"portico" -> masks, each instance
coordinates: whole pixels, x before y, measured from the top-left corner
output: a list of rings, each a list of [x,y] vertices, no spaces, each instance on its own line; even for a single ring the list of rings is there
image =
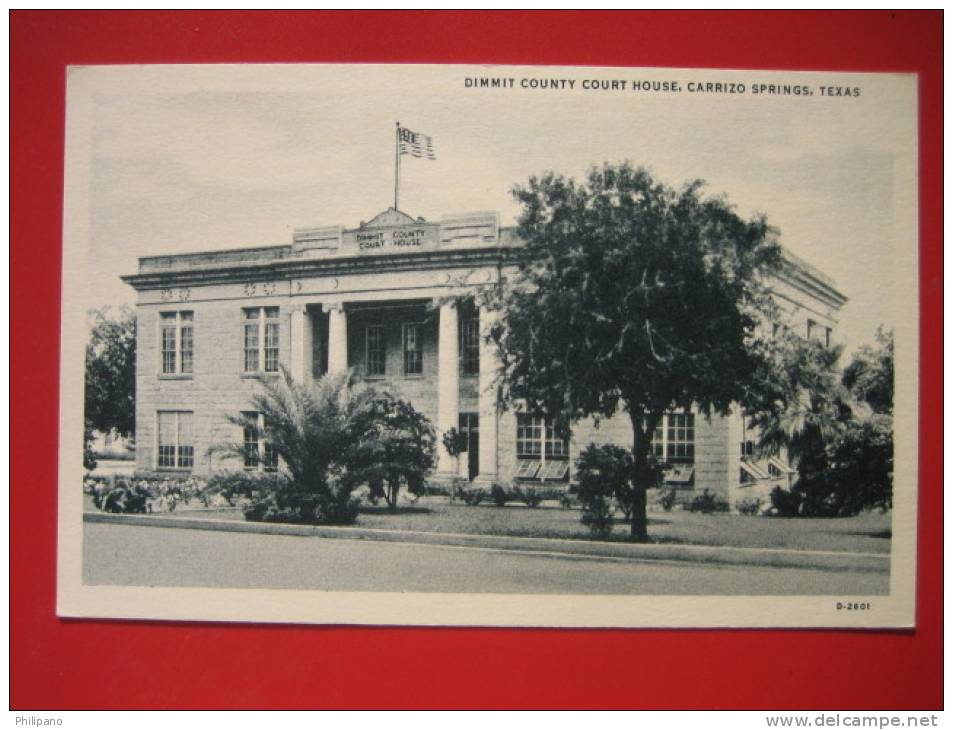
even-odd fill
[[[386,299],[355,292],[352,299],[342,290],[330,301],[307,296],[294,296],[290,308],[290,373],[297,382],[310,382],[326,373],[333,375],[351,370],[360,381],[408,400],[433,421],[438,441],[438,462],[434,479],[448,483],[462,475],[490,484],[497,478],[497,441],[498,419],[495,388],[497,361],[485,335],[493,322],[490,312],[475,305],[471,291],[422,299],[417,289],[405,292],[390,291]],[[462,453],[463,466],[447,452],[441,437],[452,428],[463,432],[477,453]]]

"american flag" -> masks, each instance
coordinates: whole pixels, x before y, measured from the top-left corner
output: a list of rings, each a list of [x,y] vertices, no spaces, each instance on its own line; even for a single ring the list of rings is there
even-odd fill
[[[408,154],[414,157],[435,160],[435,155],[432,143],[432,138],[426,135],[414,132],[408,129],[400,127],[398,130],[399,152],[401,155]]]

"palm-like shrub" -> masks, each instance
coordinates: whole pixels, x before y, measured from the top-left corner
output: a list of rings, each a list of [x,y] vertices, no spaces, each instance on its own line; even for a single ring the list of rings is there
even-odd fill
[[[264,417],[264,437],[280,460],[281,468],[287,472],[288,479],[270,482],[271,487],[256,493],[246,514],[257,520],[309,523],[352,523],[357,516],[357,501],[350,498],[354,480],[345,477],[348,467],[346,457],[357,433],[361,432],[368,403],[375,397],[372,391],[354,392],[351,374],[323,377],[312,385],[296,383],[283,367],[280,378],[260,378],[261,390],[252,398],[251,409]],[[233,442],[214,447],[213,451],[233,457],[245,458],[245,443]],[[257,423],[243,416],[233,416],[229,421],[243,428],[257,428]]]
[[[830,347],[787,333],[775,339],[773,358],[766,361],[777,370],[771,376],[776,386],[761,396],[762,402],[751,410],[750,423],[760,431],[759,450],[771,454],[784,447],[797,467],[798,479],[791,491],[776,489],[771,495],[773,507],[780,515],[833,516],[853,514],[864,506],[886,506],[889,502],[892,466],[892,442],[890,425],[878,423],[868,404],[861,401],[844,385],[838,362],[843,348]]]

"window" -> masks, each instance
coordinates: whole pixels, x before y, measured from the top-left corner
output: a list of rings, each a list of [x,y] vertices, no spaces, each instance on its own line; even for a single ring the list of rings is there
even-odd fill
[[[246,469],[261,469],[272,471],[277,468],[277,455],[272,446],[265,438],[265,423],[263,414],[252,412],[243,412],[242,416],[246,423],[243,434],[244,450],[244,465]]]
[[[367,325],[365,339],[366,347],[366,375],[371,376],[383,376],[385,373],[385,348],[384,329],[383,325]]]
[[[312,333],[312,376],[316,379],[321,377],[327,373],[328,369],[328,335],[326,323],[328,319],[326,315],[317,314],[311,317]]]
[[[470,443],[479,432],[479,413],[468,413],[464,412],[459,414],[458,425],[459,423],[459,432],[465,436],[464,440],[462,453],[468,452],[470,447]]]
[[[193,370],[193,314],[190,310],[182,312],[164,312],[160,314],[161,364],[161,374],[166,375],[172,375],[191,374]]]
[[[819,342],[823,342],[826,346],[830,346],[831,330],[829,327],[824,327],[818,324],[816,321],[809,319],[807,322],[807,339]]]
[[[422,375],[423,371],[423,358],[421,338],[422,332],[422,326],[417,323],[408,323],[403,325],[403,369],[404,375]]]
[[[748,439],[741,442],[741,458],[744,459],[753,457],[755,453],[755,445],[753,440]]]
[[[158,449],[157,468],[188,469],[193,468],[194,460],[194,453],[192,429],[193,413],[189,411],[159,411],[157,415],[158,427]]]
[[[557,427],[552,420],[545,421],[545,453],[547,460],[551,459],[564,460],[568,459],[569,447],[568,440],[559,436]]]
[[[670,413],[665,415],[653,434],[653,452],[656,458],[671,464],[694,464],[694,414],[688,413]]]
[[[262,307],[243,309],[244,323],[243,329],[244,371],[248,373],[262,372],[275,373],[279,371],[280,339],[279,307]]]
[[[465,376],[475,376],[479,374],[480,343],[479,320],[479,314],[474,314],[463,318],[460,324],[460,352],[461,374]]]
[[[538,459],[541,455],[542,449],[543,417],[526,414],[517,414],[517,458],[533,458]]]
[[[517,415],[517,458],[521,460],[517,467],[515,478],[522,479],[539,479],[558,480],[565,479],[568,473],[569,440],[560,436],[556,421],[547,419],[541,416],[521,413]]]

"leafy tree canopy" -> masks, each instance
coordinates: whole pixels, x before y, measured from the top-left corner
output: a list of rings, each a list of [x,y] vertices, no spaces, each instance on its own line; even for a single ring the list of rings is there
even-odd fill
[[[879,327],[876,334],[877,346],[864,345],[854,355],[851,361],[843,371],[843,384],[853,392],[856,397],[866,402],[876,413],[893,413],[894,373],[894,338],[893,331]]]
[[[396,508],[400,486],[404,481],[413,490],[419,491],[427,472],[435,465],[436,434],[430,421],[410,404],[387,393],[378,392],[364,402],[358,416],[360,426],[354,432],[354,437],[346,452],[346,459],[349,469],[348,478],[356,482],[370,482],[373,488],[387,486],[383,494],[390,508]]]
[[[502,396],[571,421],[590,415],[609,417],[622,407],[629,413],[634,432],[633,463],[635,506],[632,517],[633,538],[645,540],[645,465],[651,434],[664,412],[674,407],[694,408],[704,413],[723,412],[748,394],[749,384],[760,370],[760,353],[751,343],[761,317],[772,305],[763,280],[782,260],[775,233],[763,216],[743,221],[723,197],[706,197],[698,180],[675,189],[654,179],[647,170],[625,163],[592,168],[582,183],[551,172],[513,190],[522,207],[517,230],[526,245],[516,252],[518,273],[496,290],[494,305],[503,315],[490,332],[499,347],[503,367]]]
[[[132,307],[124,306],[115,311],[108,307],[89,311],[90,335],[86,350],[85,399],[85,412],[87,425],[106,434],[114,429],[121,435],[127,437],[135,435],[135,404],[136,316]]]
[[[501,290],[499,305],[506,315],[493,334],[501,347],[507,395],[573,419],[592,414],[611,416],[621,406],[658,414],[674,406],[724,411],[743,394],[743,386],[759,365],[748,343],[757,322],[757,311],[769,305],[761,275],[780,263],[780,250],[764,217],[743,221],[723,197],[703,197],[701,181],[694,181],[677,190],[655,180],[647,170],[625,163],[592,168],[583,184],[551,172],[513,190],[522,207],[517,231],[526,244],[519,252],[518,275]]]

